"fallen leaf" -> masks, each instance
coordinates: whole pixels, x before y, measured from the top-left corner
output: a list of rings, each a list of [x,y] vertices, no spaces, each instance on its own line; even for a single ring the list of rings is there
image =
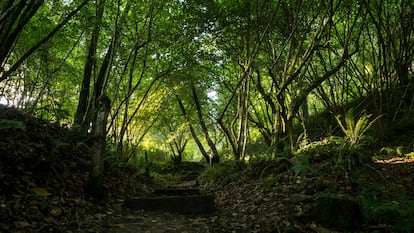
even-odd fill
[[[62,209],[60,207],[56,206],[54,206],[50,212],[51,215],[54,216],[58,216],[62,214]]]
[[[283,223],[286,224],[284,225],[288,227],[291,226],[291,222],[285,219],[284,221],[283,219]]]
[[[97,213],[96,215],[95,213],[95,217],[99,220],[100,220],[107,215],[101,213]]]
[[[313,200],[313,196],[302,194],[298,193],[300,194],[295,194],[291,195],[288,199],[288,201],[292,203],[307,202]]]
[[[17,224],[19,227],[30,227],[31,225],[29,222],[25,221],[18,221]]]
[[[109,224],[108,227],[115,228],[123,228],[126,226],[124,224],[120,223],[116,224]]]
[[[52,194],[47,190],[44,188],[39,187],[36,187],[32,188],[29,190],[36,194],[42,196],[48,196]]]
[[[53,217],[49,216],[46,217],[42,219],[47,223],[52,223],[56,224],[57,223]]]

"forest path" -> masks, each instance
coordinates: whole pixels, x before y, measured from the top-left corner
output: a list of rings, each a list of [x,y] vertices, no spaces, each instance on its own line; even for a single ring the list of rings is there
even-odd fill
[[[171,183],[165,188],[155,190],[150,197],[142,198],[133,198],[120,203],[117,209],[122,210],[111,216],[110,220],[105,222],[105,232],[112,233],[140,233],[171,232],[202,233],[213,232],[213,227],[217,217],[215,214],[214,199],[210,196],[205,196],[201,194],[197,186],[197,179],[200,173],[205,168],[196,165],[177,182]]]

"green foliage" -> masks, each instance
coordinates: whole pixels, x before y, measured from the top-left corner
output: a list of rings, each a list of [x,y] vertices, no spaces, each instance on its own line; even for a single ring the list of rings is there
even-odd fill
[[[387,194],[382,191],[377,187],[372,185],[366,185],[363,191],[361,196],[361,200],[364,217],[368,225],[378,225],[383,224],[388,225],[393,232],[411,232],[412,227],[414,227],[414,200],[409,200],[400,193]],[[397,198],[398,202],[396,200]]]
[[[290,163],[288,158],[284,157],[278,157],[275,159],[252,159],[247,162],[245,162],[238,160],[232,160],[209,167],[200,174],[199,179],[200,185],[205,188],[220,187],[232,182],[244,179],[258,179],[263,181],[263,187],[270,188],[276,185],[280,179],[280,173],[288,170]]]
[[[338,2],[334,9],[324,1],[191,1],[105,1],[102,22],[96,18],[99,1],[90,2],[63,27],[31,54],[0,88],[1,98],[31,110],[39,116],[56,121],[72,122],[85,69],[85,55],[94,48],[88,48],[95,25],[99,28],[92,78],[96,82],[100,66],[113,37],[119,32],[111,59],[110,70],[105,86],[113,99],[109,131],[118,140],[131,140],[140,144],[157,128],[166,130],[167,139],[154,137],[154,143],[160,151],[166,151],[165,140],[183,149],[188,138],[188,126],[182,123],[186,117],[194,126],[196,134],[201,134],[188,89],[189,84],[196,86],[202,105],[202,114],[219,151],[231,151],[231,137],[224,137],[215,120],[223,113],[223,125],[228,125],[236,139],[242,99],[248,100],[250,106],[246,113],[249,118],[246,158],[276,156],[289,157],[283,145],[274,145],[278,133],[296,135],[297,131],[286,128],[286,123],[303,114],[303,124],[320,127],[324,133],[316,134],[309,133],[311,140],[329,134],[332,117],[309,116],[323,106],[327,111],[344,108],[346,104],[357,105],[353,100],[372,98],[358,106],[364,108],[372,102],[377,110],[394,111],[396,117],[406,117],[409,103],[401,98],[412,90],[409,82],[405,94],[400,91],[408,72],[413,53],[407,50],[413,47],[410,24],[413,11],[407,0],[400,4],[395,1],[385,1],[384,11],[377,11],[376,1],[350,8],[347,1]],[[347,139],[330,138],[331,144],[314,148],[298,159],[297,172],[304,172],[304,159],[307,155],[310,161],[334,157],[341,163],[352,163],[361,156],[359,149],[370,142],[366,132],[378,118],[364,113],[358,117],[350,110],[344,117],[336,116],[336,121]],[[1,70],[6,70],[57,26],[67,14],[79,5],[79,1],[54,1],[45,3],[23,28],[16,40],[0,46],[6,50],[1,53],[8,56],[1,64]],[[24,130],[24,126],[17,122],[1,122],[0,129]],[[184,117],[176,104],[175,95],[180,95],[189,112]],[[377,53],[379,37],[384,38],[381,45],[387,53]],[[156,153],[149,160],[164,160],[166,156]],[[14,27],[2,27],[2,34],[8,35]],[[197,147],[186,150],[186,155],[196,155]],[[248,79],[247,86],[242,88],[242,77]],[[390,98],[391,108],[381,105]],[[108,161],[116,163],[117,157],[108,157]],[[260,135],[265,136],[266,141],[258,143]],[[18,22],[5,16],[5,22]],[[95,92],[92,80],[90,95]],[[385,19],[381,25],[375,19]],[[371,97],[377,92],[384,96]],[[121,17],[117,16],[117,9],[121,10]],[[125,135],[118,132],[126,128]],[[162,118],[158,113],[163,108]],[[209,93],[218,94],[210,98]]]
[[[299,149],[296,153],[293,169],[297,175],[305,172],[310,169],[310,163],[323,160],[329,160],[334,159],[332,171],[339,172],[352,170],[356,165],[365,163],[365,157],[363,147],[369,144],[371,138],[366,134],[368,130],[381,116],[371,119],[371,116],[364,113],[356,120],[352,109],[347,112],[343,124],[341,116],[335,116],[338,124],[345,135],[345,137],[332,136],[323,140],[311,143]]]
[[[26,130],[26,126],[25,125],[22,121],[16,120],[0,119],[0,130],[21,130],[25,131]]]
[[[311,210],[311,217],[316,221],[326,227],[330,229],[335,229],[349,231],[354,231],[362,228],[363,222],[364,222],[363,217],[361,210],[359,201],[355,199],[347,197],[332,195],[334,194],[324,194],[317,199],[315,204]]]
[[[200,174],[199,179],[200,185],[205,188],[213,186],[220,186],[225,185],[241,177],[242,171],[246,168],[246,164],[242,161],[228,161],[223,163],[212,166],[209,167]]]
[[[263,182],[263,186],[266,188],[271,188],[277,185],[281,177],[280,175],[275,175],[277,176],[273,176],[266,178]]]
[[[414,152],[410,152],[403,155],[406,157],[414,157]]]
[[[338,175],[346,173],[353,170],[357,166],[365,164],[367,156],[365,156],[364,151],[355,147],[351,147],[348,140],[342,137],[332,136],[333,137],[326,138],[320,141],[313,142],[303,147],[296,151],[294,159],[292,159],[293,165],[292,167],[296,175],[305,174],[310,171],[314,171],[316,172],[328,169],[330,172]]]
[[[344,118],[344,123],[341,115],[335,116],[335,118],[342,131],[345,135],[349,143],[349,147],[359,148],[365,145],[370,142],[369,139],[370,139],[366,134],[367,132],[376,121],[382,117],[382,115],[377,116],[373,119],[371,119],[372,114],[366,114],[364,111],[361,116],[356,120],[355,114],[353,109],[349,109]]]
[[[414,201],[409,201],[403,204],[401,203],[388,201],[382,202],[373,203],[365,207],[365,213],[367,220],[368,224],[385,224],[387,225],[396,232],[411,232],[411,230],[414,225]]]
[[[310,160],[311,155],[307,153],[301,153],[294,157],[293,163],[293,167],[292,167],[295,173],[295,176],[302,175],[309,171],[311,169]]]
[[[312,155],[313,159],[316,160],[323,160],[327,158],[330,158],[334,156],[334,154],[338,152],[338,142],[332,137],[328,138],[326,138],[322,140],[313,142],[310,143],[296,151],[295,155],[301,154],[305,154]]]
[[[393,203],[387,203],[389,204],[378,205],[373,207],[371,211],[371,220],[377,223],[381,223],[394,224],[402,217],[400,211],[399,212],[400,207],[397,205]]]
[[[405,153],[406,148],[405,150],[404,146],[395,146],[397,147],[390,146],[386,146],[388,147],[383,147],[379,152],[379,153],[372,157],[374,161],[375,160],[384,159],[388,159],[396,157],[400,157],[404,156],[409,157],[410,155],[410,153]]]
[[[286,168],[286,170],[289,165],[289,161],[290,157],[284,157],[280,156],[273,159],[265,158],[253,159],[249,160],[249,162],[245,173],[246,173],[247,176],[260,179],[264,177],[268,174],[273,175],[273,169],[277,169],[277,172],[283,172],[285,167]]]

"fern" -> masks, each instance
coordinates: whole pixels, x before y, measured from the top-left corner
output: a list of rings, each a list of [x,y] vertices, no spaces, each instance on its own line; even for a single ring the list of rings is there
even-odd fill
[[[354,112],[351,108],[345,115],[344,124],[341,115],[334,116],[338,124],[348,140],[350,144],[350,147],[358,147],[363,144],[363,140],[366,139],[366,133],[372,126],[376,121],[382,117],[382,114],[372,119],[372,114],[366,114],[364,111],[361,116],[355,121]]]

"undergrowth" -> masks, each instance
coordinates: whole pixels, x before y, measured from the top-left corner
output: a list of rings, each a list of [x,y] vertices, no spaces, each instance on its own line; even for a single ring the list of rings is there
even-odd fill
[[[373,185],[367,185],[361,193],[360,195],[361,203],[366,223],[367,226],[386,225],[394,232],[405,232],[409,233],[414,227],[414,201],[406,198],[403,193],[398,193],[388,194],[377,187]]]
[[[201,188],[206,188],[214,186],[219,186],[217,187],[223,186],[231,182],[236,180],[242,176],[242,171],[247,167],[243,161],[235,160],[233,161],[228,161],[209,167],[201,173],[198,179]]]

